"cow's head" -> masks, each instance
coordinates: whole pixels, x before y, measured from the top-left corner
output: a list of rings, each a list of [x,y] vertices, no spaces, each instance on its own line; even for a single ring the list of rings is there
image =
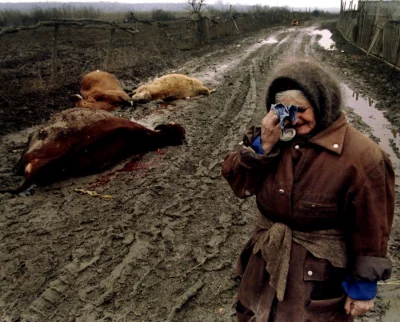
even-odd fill
[[[147,90],[142,90],[144,91],[136,92],[137,93],[132,96],[132,101],[135,103],[145,103],[151,101],[151,97],[152,99],[150,92]]]
[[[207,88],[203,86],[203,87],[200,88],[197,93],[199,95],[208,95],[206,96],[210,95],[210,90]]]
[[[171,123],[167,124],[161,124],[155,127],[154,130],[159,132],[163,139],[163,143],[159,146],[172,145],[179,145],[185,142],[185,129],[179,124],[174,123]]]

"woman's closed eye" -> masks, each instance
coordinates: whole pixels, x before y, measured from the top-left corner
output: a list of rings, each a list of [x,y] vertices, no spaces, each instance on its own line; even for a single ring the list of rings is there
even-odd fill
[[[308,108],[309,107],[298,107],[297,111],[298,113],[302,113],[306,111]]]

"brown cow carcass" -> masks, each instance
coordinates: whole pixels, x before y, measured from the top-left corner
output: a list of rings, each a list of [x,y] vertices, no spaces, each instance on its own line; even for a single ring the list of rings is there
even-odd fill
[[[71,108],[56,114],[51,118],[48,124],[42,127],[31,135],[27,149],[23,154],[18,165],[21,174],[25,174],[25,180],[19,188],[7,191],[18,192],[25,190],[33,183],[41,185],[56,181],[69,176],[75,176],[96,173],[134,153],[142,153],[170,145],[178,145],[183,143],[185,138],[185,129],[178,124],[163,124],[158,126],[153,130],[124,118],[115,116],[108,112],[102,110],[75,108]]]
[[[80,99],[76,104],[77,107],[100,109],[108,111],[111,111],[125,105],[132,106],[132,101],[130,97],[123,89],[121,84],[113,74],[97,70],[89,73],[84,76],[82,80],[81,93]]]
[[[211,91],[206,87],[203,84],[200,80],[180,74],[168,74],[156,79],[150,84],[141,86],[136,89],[132,97],[133,103],[144,103],[153,100],[161,99],[162,100],[169,100],[185,98],[201,95],[209,95]]]

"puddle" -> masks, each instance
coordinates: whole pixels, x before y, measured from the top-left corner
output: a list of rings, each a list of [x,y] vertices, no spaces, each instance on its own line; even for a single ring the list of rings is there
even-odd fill
[[[346,84],[341,84],[345,94],[346,105],[352,108],[356,114],[362,117],[363,121],[371,128],[373,135],[380,139],[379,144],[384,151],[388,153],[394,167],[396,175],[396,183],[400,184],[399,177],[400,179],[400,161],[393,149],[392,145],[395,145],[395,147],[400,148],[400,137],[397,131],[393,128],[388,120],[384,116],[383,112],[375,108],[375,102],[368,98],[363,97],[349,88]]]
[[[321,35],[322,37],[322,38],[318,40],[319,45],[323,47],[324,49],[329,50],[334,50],[336,47],[335,42],[331,39],[332,35],[332,33],[328,30],[327,29],[321,30],[315,30],[315,29],[310,32],[314,35]]]
[[[261,41],[260,44],[274,44],[280,42],[273,36],[269,37],[268,39],[264,40]]]

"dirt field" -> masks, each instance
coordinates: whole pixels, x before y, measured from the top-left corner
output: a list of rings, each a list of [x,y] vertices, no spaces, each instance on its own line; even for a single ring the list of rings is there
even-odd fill
[[[137,108],[117,111],[118,115],[136,119],[151,125],[172,121],[182,124],[187,132],[187,144],[128,159],[102,174],[70,179],[43,187],[35,187],[20,195],[0,194],[0,317],[5,321],[235,321],[232,305],[237,285],[233,272],[235,261],[253,226],[253,220],[257,212],[254,198],[238,201],[220,174],[223,157],[237,146],[246,127],[259,123],[265,113],[262,101],[266,78],[271,68],[284,56],[313,56],[332,68],[349,88],[378,102],[377,107],[385,111],[392,124],[385,124],[384,129],[369,127],[368,122],[379,114],[378,110],[365,119],[357,115],[357,109],[350,104],[347,113],[353,124],[379,142],[385,142],[383,130],[389,130],[393,135],[388,149],[396,145],[400,119],[400,113],[394,109],[399,101],[400,74],[379,61],[366,57],[363,53],[345,42],[335,30],[333,22],[289,28],[272,28],[223,46],[207,47],[209,52],[191,53],[190,61],[178,67],[182,59],[175,59],[175,67],[164,71],[184,73],[203,80],[205,85],[216,90],[211,96],[177,101],[170,105],[147,104]],[[59,104],[61,95],[42,115],[38,110],[43,106],[39,96],[28,105],[21,105],[16,113],[9,110],[9,106],[0,106],[2,131],[0,150],[0,188],[16,186],[22,179],[12,175],[11,170],[18,159],[30,132],[53,112],[69,106]],[[392,283],[381,284],[375,310],[359,321],[396,321],[399,314],[399,260],[400,226],[397,207],[390,248],[394,266]],[[331,28],[337,47],[328,51],[318,45],[317,28]],[[75,192],[76,187],[112,196],[108,199]],[[398,173],[399,160],[393,148],[390,152]],[[116,75],[129,85],[133,82],[122,74]],[[80,88],[78,81],[67,90]]]

